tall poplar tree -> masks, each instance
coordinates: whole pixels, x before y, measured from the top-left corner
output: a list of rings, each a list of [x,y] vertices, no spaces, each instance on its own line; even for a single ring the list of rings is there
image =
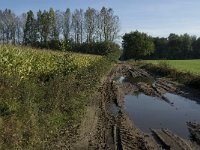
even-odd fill
[[[37,41],[37,34],[36,21],[34,17],[34,15],[32,11],[30,10],[27,14],[27,18],[24,30],[24,32],[23,42],[26,46],[27,45],[35,46],[35,45]]]

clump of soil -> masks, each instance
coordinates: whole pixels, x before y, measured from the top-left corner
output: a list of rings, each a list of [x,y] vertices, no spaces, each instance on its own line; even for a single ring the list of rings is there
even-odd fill
[[[191,134],[192,139],[198,143],[199,145],[200,143],[200,124],[189,122],[187,123],[188,127],[188,128]]]

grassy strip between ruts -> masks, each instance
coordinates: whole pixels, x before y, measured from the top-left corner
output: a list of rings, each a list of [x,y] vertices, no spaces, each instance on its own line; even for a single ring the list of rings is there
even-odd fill
[[[0,94],[0,144],[0,149],[41,149],[45,144],[49,142],[52,137],[56,136],[60,129],[67,128],[79,122],[84,115],[85,106],[90,102],[91,93],[94,93],[101,77],[112,67],[113,63],[107,56],[84,55],[72,53],[61,53],[50,51],[33,49],[24,47],[4,46],[0,46]]]

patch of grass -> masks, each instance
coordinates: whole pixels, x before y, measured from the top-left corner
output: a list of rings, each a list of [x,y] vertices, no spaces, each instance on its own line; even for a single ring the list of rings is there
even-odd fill
[[[178,71],[185,72],[189,72],[196,75],[200,75],[200,60],[147,60],[143,62],[148,63],[149,63],[157,65],[164,62],[165,63],[169,65],[169,66],[178,70]]]
[[[197,89],[200,89],[200,76],[196,74],[189,72],[184,71],[180,71],[176,69],[171,67],[168,63],[166,64],[161,63],[154,65],[156,64],[154,64],[148,63],[150,64],[146,64],[141,67],[144,68],[153,73],[154,74],[158,75],[165,76],[169,77],[179,82]]]

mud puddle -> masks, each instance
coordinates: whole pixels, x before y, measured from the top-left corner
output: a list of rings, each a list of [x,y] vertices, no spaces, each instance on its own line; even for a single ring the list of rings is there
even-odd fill
[[[139,95],[126,95],[125,98],[125,106],[127,113],[128,111],[129,116],[140,129],[147,133],[151,133],[151,129],[156,129],[165,128],[169,129],[178,135],[184,138],[188,139],[190,135],[190,134],[187,127],[187,122],[196,122],[200,123],[200,105],[196,102],[178,95],[167,93],[163,95],[171,102],[167,104],[167,102],[155,97],[145,95],[140,93]]]

